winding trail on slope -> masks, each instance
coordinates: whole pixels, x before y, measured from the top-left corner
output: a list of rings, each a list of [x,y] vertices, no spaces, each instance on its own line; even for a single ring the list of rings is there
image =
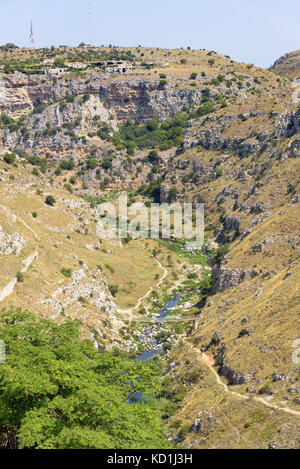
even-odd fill
[[[0,291],[0,302],[4,300],[4,299],[12,294],[16,285],[18,281],[17,277],[15,277],[1,290]],[[38,258],[38,251],[36,251],[26,259],[22,262],[24,267],[20,270],[21,273],[25,273],[28,269],[32,263],[34,259]]]
[[[154,288],[158,288],[162,283],[168,274],[168,270],[164,267],[162,265],[159,260],[156,257],[155,260],[160,268],[164,271],[163,275],[155,286],[150,288],[149,290],[143,297],[139,298],[139,299],[137,303],[134,307],[127,310],[116,309],[118,313],[126,314],[130,314],[132,320],[132,315],[134,311],[138,309],[143,301],[148,298],[154,289]]]
[[[0,302],[4,300],[4,299],[12,294],[17,283],[18,282],[17,277],[15,277],[1,290],[0,291]],[[20,270],[21,273],[25,273],[28,269],[32,263],[34,259],[38,258],[38,251],[35,251],[35,252],[22,262],[24,267]],[[37,234],[24,220],[19,217],[12,211],[17,220],[19,220],[35,237],[35,238],[39,240],[39,238]],[[0,203],[0,207],[9,212],[11,210]]]
[[[224,392],[228,393],[245,400],[250,400],[249,396],[244,395],[234,391],[229,390],[228,385],[223,382],[213,366],[215,362],[213,358],[209,357],[203,352],[202,355],[200,351],[193,347],[193,349],[197,351],[197,353],[201,355],[200,359],[210,370],[215,376],[217,383],[221,385],[224,388]],[[272,404],[263,398],[257,397],[250,397],[252,399],[265,405],[266,406],[275,410],[280,410],[286,413],[292,414],[293,415],[300,416],[300,412],[292,409],[288,407],[282,407]]]
[[[39,238],[36,232],[22,219],[13,212],[14,211],[10,209],[1,204],[0,203],[0,208],[1,206],[4,210],[9,212],[11,210],[16,218],[18,220],[30,231],[31,231],[35,238],[39,240]]]

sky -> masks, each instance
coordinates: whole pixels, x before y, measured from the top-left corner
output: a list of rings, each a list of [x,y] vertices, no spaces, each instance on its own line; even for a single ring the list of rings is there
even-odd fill
[[[92,19],[91,24],[91,41],[93,45],[138,46],[151,46],[167,48],[190,47],[194,49],[206,49],[230,55],[232,59],[268,68],[279,57],[287,52],[300,48],[300,0],[222,0],[91,0]],[[88,0],[0,0],[0,44],[12,42],[20,46],[29,46],[30,20],[33,24],[36,47],[45,47],[63,45],[76,46],[81,42],[89,43]]]

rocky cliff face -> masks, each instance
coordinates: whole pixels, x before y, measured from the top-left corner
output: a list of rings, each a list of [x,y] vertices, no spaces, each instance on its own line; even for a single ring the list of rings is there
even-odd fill
[[[213,282],[212,287],[213,293],[219,293],[231,287],[235,287],[248,278],[254,277],[258,272],[251,270],[243,270],[226,268],[224,265],[219,265],[214,268],[212,278]]]
[[[124,81],[100,86],[100,98],[107,102],[110,108],[114,110],[119,120],[125,120],[129,119],[136,120],[147,120],[155,118],[164,119],[171,118],[185,106],[189,108],[200,104],[203,97],[202,93],[186,89],[177,89],[173,86],[163,90],[158,90],[158,82],[137,80],[133,81]]]
[[[0,80],[0,112],[5,112],[16,118],[21,116],[30,114],[36,106],[48,105],[70,96],[80,97],[86,94],[91,94],[97,96],[108,104],[119,120],[133,119],[144,120],[155,118],[165,119],[171,117],[185,105],[189,107],[200,103],[202,99],[201,92],[171,88],[164,90],[158,90],[158,82],[140,80],[124,81],[113,83],[103,83],[107,76],[101,73],[86,75],[82,78],[64,76],[60,77],[38,76],[25,76],[20,73],[16,73],[12,76],[2,76]]]

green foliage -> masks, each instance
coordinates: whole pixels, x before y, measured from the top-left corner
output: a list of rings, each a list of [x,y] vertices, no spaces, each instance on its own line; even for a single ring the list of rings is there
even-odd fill
[[[158,90],[165,90],[167,84],[167,80],[163,79],[161,79],[158,86]]]
[[[73,159],[68,159],[70,160],[65,160],[61,161],[59,168],[63,170],[67,170],[69,171],[75,168],[75,163]]]
[[[101,162],[101,167],[106,170],[111,169],[112,169],[112,158],[110,157],[104,157],[102,161]]]
[[[69,193],[73,193],[73,189],[72,189],[71,185],[66,183],[65,185],[64,183],[64,189],[68,191]]]
[[[15,49],[19,49],[20,48],[16,45],[12,43],[7,43],[7,44],[0,46],[0,50],[3,51],[10,51]]]
[[[149,185],[142,187],[137,191],[142,194],[152,198],[154,202],[159,203],[160,201],[160,187],[162,182],[162,178],[158,178],[150,183]]]
[[[13,153],[6,153],[3,157],[4,162],[8,163],[6,164],[11,164],[15,162],[16,158],[16,155]]]
[[[153,164],[158,163],[159,159],[159,156],[157,151],[155,150],[153,150],[149,152],[148,158],[149,162]]]
[[[195,118],[210,114],[211,113],[215,111],[214,104],[210,101],[205,102],[205,103],[198,107],[198,109],[192,113],[192,116]]]
[[[245,336],[249,336],[249,330],[245,328],[243,329],[239,332],[239,333],[238,337],[241,338]]]
[[[215,254],[215,259],[217,263],[219,263],[223,260],[229,249],[230,245],[230,243],[227,243],[218,248]]]
[[[88,158],[90,159],[87,159],[86,166],[88,170],[93,170],[93,169],[97,168],[98,164],[99,164],[98,160],[92,158]]]
[[[63,102],[61,104],[60,102],[59,109],[61,112],[62,112],[67,109],[67,103]]]
[[[45,158],[41,158],[37,156],[33,155],[34,156],[28,156],[27,159],[28,163],[29,163],[34,166],[39,166],[40,170],[44,173],[45,173],[48,165],[47,159]]]
[[[64,68],[65,66],[64,60],[63,59],[58,57],[58,59],[57,57],[54,61],[54,67],[60,68]]]
[[[16,277],[18,282],[23,283],[24,281],[24,273],[22,272],[17,272]]]
[[[19,448],[56,449],[94,449],[170,448],[170,444],[165,436],[160,415],[152,406],[145,403],[128,404],[128,395],[130,391],[139,392],[160,392],[160,386],[154,366],[130,360],[123,356],[109,353],[100,353],[94,349],[92,342],[80,340],[79,323],[69,321],[59,325],[52,321],[39,318],[30,313],[17,310],[2,314],[0,320],[0,337],[6,344],[6,363],[0,366],[0,390],[1,396],[0,419],[2,428],[8,429]]]
[[[105,264],[105,267],[112,273],[116,272],[115,271],[115,270],[111,265],[107,264]]]
[[[176,186],[172,186],[174,187],[170,188],[168,195],[169,195],[169,199],[171,202],[175,200],[176,200],[176,199],[178,195],[178,190]]]
[[[173,147],[180,147],[183,141],[183,133],[188,124],[189,116],[186,114],[177,113],[173,119],[160,122],[154,119],[145,124],[141,124],[128,121],[122,126],[120,128],[119,132],[115,133],[112,139],[113,142],[117,148],[128,148],[137,147],[142,149],[149,148],[158,148],[162,150],[166,150]]]
[[[72,274],[72,270],[69,268],[63,268],[62,267],[61,272],[66,278],[71,278]]]
[[[54,205],[56,202],[53,196],[49,195],[47,197],[46,195],[45,203],[50,206],[54,206]]]
[[[119,288],[117,285],[111,284],[113,285],[109,285],[109,288],[108,286],[110,293],[114,296],[116,296],[117,292],[118,294]]]

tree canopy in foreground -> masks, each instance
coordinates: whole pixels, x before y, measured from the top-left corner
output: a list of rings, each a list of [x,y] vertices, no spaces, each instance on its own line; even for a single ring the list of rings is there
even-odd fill
[[[0,339],[6,343],[6,364],[0,364],[0,447],[37,448],[47,449],[92,448],[110,449],[131,448],[169,448],[170,444],[164,434],[164,429],[159,413],[149,405],[144,402],[128,405],[128,395],[129,391],[159,392],[159,380],[152,364],[139,363],[122,356],[106,352],[100,353],[95,350],[91,341],[81,341],[79,323],[68,321],[60,325],[50,320],[42,319],[30,313],[19,310],[0,314]]]

